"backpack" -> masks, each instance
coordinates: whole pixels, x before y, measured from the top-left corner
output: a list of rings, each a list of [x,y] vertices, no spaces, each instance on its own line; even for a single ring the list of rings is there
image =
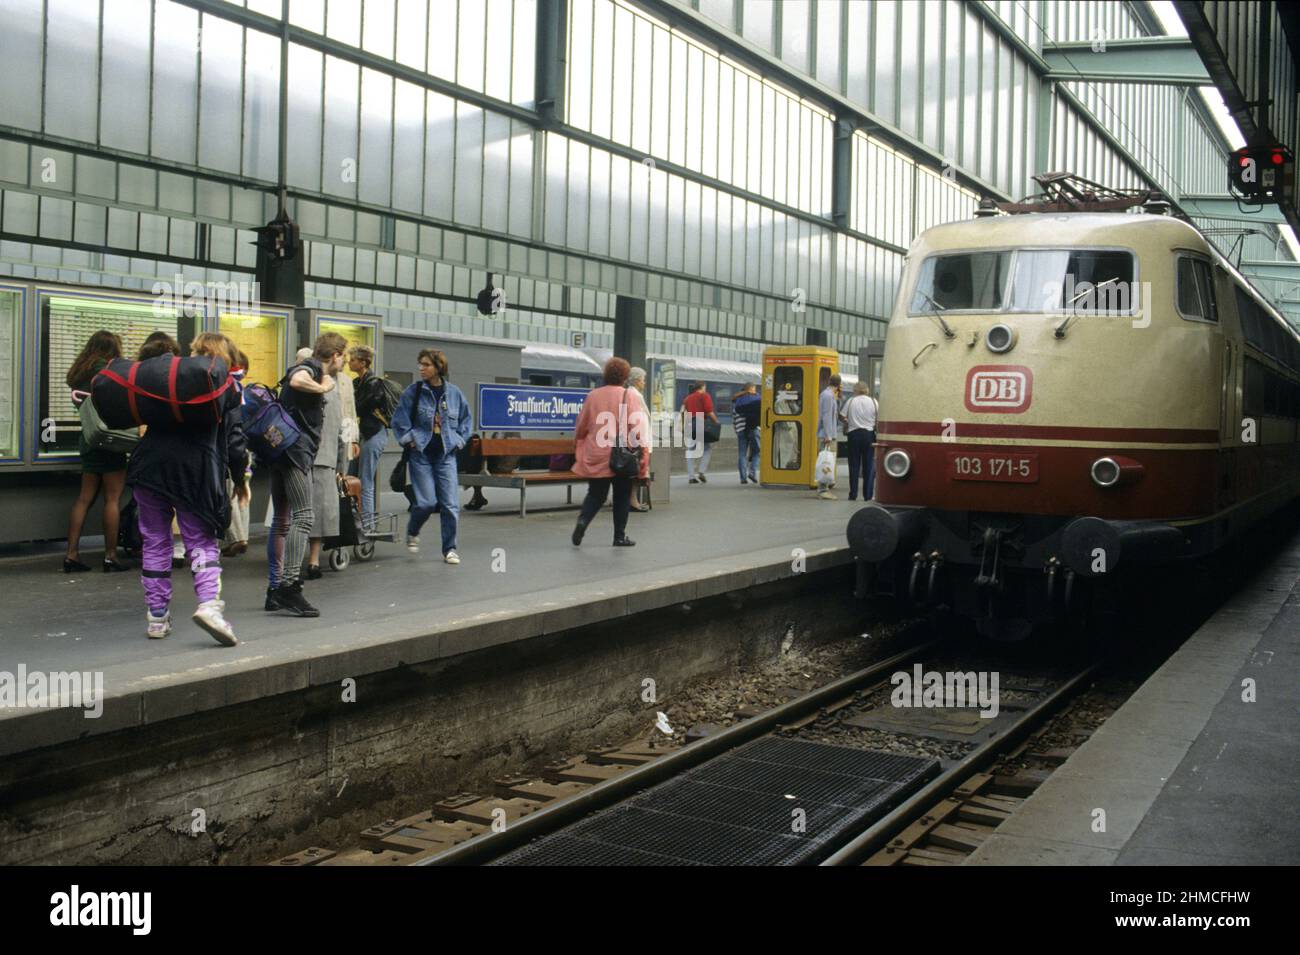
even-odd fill
[[[404,389],[400,384],[389,378],[375,376],[375,381],[371,385],[375,406],[371,413],[386,427],[390,426],[392,417],[399,403]]]
[[[260,384],[250,384],[243,389],[242,416],[245,436],[249,447],[260,460],[267,463],[276,461],[297,442],[301,435],[301,431],[293,417],[280,401],[276,389]]]

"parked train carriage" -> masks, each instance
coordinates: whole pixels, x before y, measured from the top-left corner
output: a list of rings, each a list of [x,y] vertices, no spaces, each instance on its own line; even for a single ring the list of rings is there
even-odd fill
[[[1005,216],[939,226],[920,235],[910,253],[886,339],[874,502],[852,516],[847,534],[859,566],[859,593],[887,592],[921,604],[947,605],[992,636],[1022,638],[1036,621],[1079,615],[1104,605],[1133,566],[1206,556],[1293,500],[1300,489],[1297,425],[1300,409],[1300,345],[1295,332],[1192,226],[1158,215],[1072,213]]]

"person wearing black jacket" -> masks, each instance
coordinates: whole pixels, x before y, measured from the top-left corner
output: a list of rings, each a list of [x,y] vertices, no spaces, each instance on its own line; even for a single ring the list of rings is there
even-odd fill
[[[362,444],[359,467],[362,490],[362,519],[364,532],[373,532],[375,527],[376,503],[376,476],[381,456],[388,442],[387,419],[381,416],[385,408],[385,392],[382,379],[373,372],[374,350],[364,344],[351,347],[349,355],[349,368],[355,375],[354,388]]]
[[[172,519],[176,520],[190,560],[198,606],[192,620],[224,646],[235,646],[239,642],[224,615],[224,602],[220,598],[220,564],[219,541],[230,521],[231,503],[226,490],[226,474],[242,482],[247,453],[240,411],[241,399],[237,387],[230,387],[221,398],[221,421],[203,428],[185,424],[150,425],[130,459],[125,482],[132,487],[142,541],[142,582],[147,604],[147,636],[159,640],[171,631]],[[191,344],[191,355],[211,357],[224,373],[235,364],[233,343],[218,333],[203,333]]]

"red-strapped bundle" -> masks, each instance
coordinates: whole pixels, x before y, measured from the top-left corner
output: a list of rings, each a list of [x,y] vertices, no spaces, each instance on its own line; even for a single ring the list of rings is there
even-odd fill
[[[92,400],[104,423],[110,428],[118,429],[141,425],[181,425],[207,427],[220,421],[223,402],[221,398],[235,383],[222,359],[210,356],[179,357],[164,355],[138,362],[120,358],[113,360],[95,376],[92,386]]]

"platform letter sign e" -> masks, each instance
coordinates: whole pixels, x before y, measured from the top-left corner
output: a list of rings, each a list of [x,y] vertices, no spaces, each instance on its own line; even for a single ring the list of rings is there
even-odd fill
[[[965,404],[968,411],[979,413],[999,413],[1018,414],[1027,410],[1031,402],[1033,379],[1032,372],[1028,367],[1008,365],[980,365],[971,368],[967,375],[965,393]]]

